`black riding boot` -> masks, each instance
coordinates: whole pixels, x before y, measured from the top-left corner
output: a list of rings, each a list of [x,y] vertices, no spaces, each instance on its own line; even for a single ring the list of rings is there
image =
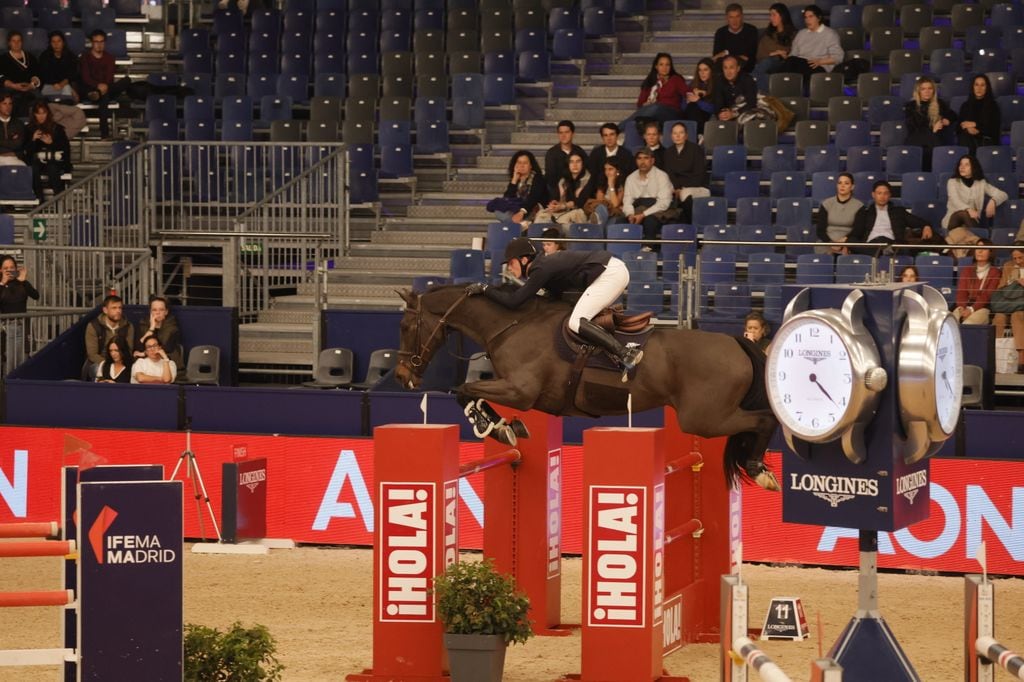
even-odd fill
[[[643,351],[637,348],[623,346],[613,335],[589,320],[580,319],[579,334],[584,340],[595,344],[617,358],[627,371],[632,369],[642,360]]]

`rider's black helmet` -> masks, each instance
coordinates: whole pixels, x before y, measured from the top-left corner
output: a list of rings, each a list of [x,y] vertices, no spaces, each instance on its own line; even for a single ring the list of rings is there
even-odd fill
[[[537,254],[537,250],[533,243],[526,237],[517,237],[510,241],[505,248],[504,257],[505,262],[522,257],[526,257],[532,260]]]

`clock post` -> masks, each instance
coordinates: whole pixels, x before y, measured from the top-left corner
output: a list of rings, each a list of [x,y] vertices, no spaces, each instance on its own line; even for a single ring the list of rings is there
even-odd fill
[[[874,286],[822,285],[806,288],[787,285],[782,296],[790,298],[784,321],[770,347],[766,379],[771,407],[779,419],[788,448],[783,452],[783,521],[859,529],[860,570],[858,610],[829,654],[855,679],[920,680],[880,613],[877,596],[877,531],[894,531],[929,517],[930,456],[954,430],[962,389],[962,358],[958,327],[948,325],[948,309],[940,294],[926,285],[898,283]]]

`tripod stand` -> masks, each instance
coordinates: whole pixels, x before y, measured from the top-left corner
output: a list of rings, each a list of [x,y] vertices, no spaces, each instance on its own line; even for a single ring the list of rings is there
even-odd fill
[[[223,542],[222,537],[198,464],[196,456],[191,446],[191,418],[186,418],[186,445],[168,480],[175,479],[184,461],[186,464],[185,477],[191,479],[194,496],[196,502],[197,512],[201,537],[206,538],[200,501],[204,501],[212,523],[218,542]]]

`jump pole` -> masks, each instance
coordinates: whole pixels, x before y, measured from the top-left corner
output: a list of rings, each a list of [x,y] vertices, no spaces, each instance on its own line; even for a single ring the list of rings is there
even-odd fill
[[[483,535],[483,554],[493,559],[498,570],[515,578],[517,585],[529,598],[534,632],[539,635],[568,635],[577,625],[561,624],[562,436],[562,419],[536,411],[522,412],[499,406],[494,406],[505,419],[519,418],[530,432],[530,437],[519,439],[516,448],[522,456],[515,467],[502,466],[489,469],[484,475],[487,502]],[[485,457],[494,457],[508,450],[508,446],[487,438],[484,449]]]
[[[49,522],[22,522],[0,523],[0,538],[58,538],[60,531],[59,524],[55,521]]]
[[[1010,650],[995,639],[994,626],[994,585],[982,575],[968,573],[965,577],[965,682],[995,682],[997,668],[1002,668],[1016,679],[1024,680],[1024,657]]]

